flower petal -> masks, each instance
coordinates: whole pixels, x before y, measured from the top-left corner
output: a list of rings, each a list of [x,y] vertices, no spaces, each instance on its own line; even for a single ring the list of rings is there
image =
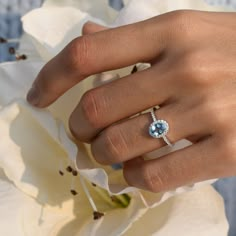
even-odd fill
[[[51,233],[63,227],[68,216],[64,212],[59,213],[45,208],[36,201],[23,193],[16,188],[7,178],[4,173],[2,169],[0,169],[0,228],[0,235],[15,235],[19,236],[32,235],[39,236],[52,235],[56,235]]]
[[[2,139],[0,145],[0,165],[4,170],[10,180],[11,180],[21,189],[31,196],[36,197],[43,202],[59,203],[66,200],[70,195],[66,193],[70,185],[70,178],[62,178],[66,181],[60,181],[60,176],[58,176],[59,165],[61,161],[68,162],[68,154],[59,141],[57,136],[58,128],[53,120],[44,112],[36,111],[32,112],[32,108],[27,104],[23,102],[16,102],[1,110],[0,115],[0,126]],[[47,126],[43,127],[39,120],[35,119],[34,114],[37,114],[40,119],[46,119]]]
[[[0,67],[0,85],[1,83],[0,90],[0,109],[7,104],[10,103],[15,99],[20,98],[24,98],[33,81],[37,74],[44,64],[43,62],[39,61],[34,61],[30,63],[28,61],[24,61],[24,62],[13,63],[9,63],[1,64]]]
[[[97,1],[91,0],[46,0],[43,5],[43,7],[56,7],[60,6],[61,7],[70,6],[72,7],[80,10],[87,13],[92,16],[99,19],[103,20],[103,21],[108,23],[114,20],[117,14],[117,13],[114,9],[110,7],[107,0],[95,0]]]
[[[108,235],[111,236],[116,236],[123,235],[134,223],[136,221],[146,213],[148,209],[144,207],[141,200],[136,196],[132,194],[132,198],[131,203],[128,207],[129,208],[121,209],[113,209],[113,210],[106,213],[104,217],[104,220],[98,223],[93,221],[90,219],[84,226],[80,231],[78,235],[100,236]]]
[[[102,219],[94,221],[92,215],[92,211],[86,206],[86,202],[83,202],[77,199],[74,203],[74,215],[67,209],[62,207],[58,210],[47,205],[42,205],[19,190],[9,181],[1,169],[0,170],[0,211],[5,214],[0,214],[0,235],[16,235],[18,236],[33,235],[37,236],[52,235],[62,236],[67,235],[87,235],[91,236],[93,235],[100,236],[107,235],[116,236],[120,235],[131,227],[133,223],[141,217],[147,211],[144,207],[140,199],[134,197],[131,204],[126,209],[110,209]],[[98,205],[103,205],[98,202]],[[79,196],[80,199],[83,196]],[[14,223],[14,227],[10,227],[13,225]]]
[[[224,213],[224,205],[222,197],[214,190],[212,186],[204,186],[194,190],[171,198],[159,206],[149,210],[146,214],[137,221],[124,235],[128,236],[141,235],[153,235],[157,236],[170,235],[193,236],[226,236],[228,231],[228,223]]]
[[[26,33],[32,37],[33,42],[41,56],[45,61],[49,60],[57,54],[69,43],[75,38],[81,36],[82,32],[82,28],[85,22],[89,21],[93,21],[99,24],[106,25],[104,21],[95,18],[91,16],[87,13],[75,8],[66,6],[68,7],[47,7],[34,10],[29,13],[22,18],[23,26]]]

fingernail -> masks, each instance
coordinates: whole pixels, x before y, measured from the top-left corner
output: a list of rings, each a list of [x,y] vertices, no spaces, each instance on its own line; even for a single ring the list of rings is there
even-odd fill
[[[40,101],[40,97],[39,90],[35,88],[37,87],[33,86],[29,91],[27,95],[27,100],[31,105],[36,106],[38,105]]]

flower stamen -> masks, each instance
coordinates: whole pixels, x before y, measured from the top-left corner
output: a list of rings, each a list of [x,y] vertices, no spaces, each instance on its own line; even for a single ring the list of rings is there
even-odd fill
[[[20,41],[20,39],[19,38],[15,38],[9,39],[2,37],[0,37],[0,43],[19,43]]]
[[[73,189],[69,191],[71,192],[71,194],[75,196],[79,193],[75,190]]]
[[[96,220],[97,220],[103,217],[104,215],[104,213],[98,211],[94,201],[93,200],[91,195],[82,176],[80,176],[80,181],[84,191],[87,196],[88,199],[93,210],[93,219]]]
[[[97,208],[88,189],[84,180],[82,176],[80,176],[80,181],[84,191],[89,201],[91,206],[94,211],[97,211]]]
[[[70,173],[74,170],[73,169],[70,165],[65,169]]]
[[[63,161],[61,161],[59,165],[59,174],[62,176],[64,176],[63,165]]]
[[[15,48],[14,47],[10,47],[8,50],[9,54],[11,55],[15,55],[15,58],[17,61],[22,60],[26,60],[28,57],[24,54],[17,53]],[[19,43],[20,41],[20,39],[8,39],[1,37],[0,38],[0,44],[16,43]]]
[[[71,194],[75,196],[76,195],[79,193],[75,190],[75,179],[76,178],[72,177],[71,184],[71,189],[70,187],[71,191],[70,189]]]
[[[72,170],[72,175],[76,177],[78,174],[79,173],[75,170]]]
[[[97,220],[103,217],[104,215],[104,213],[99,212],[95,211],[93,214],[94,218],[92,219]]]
[[[17,61],[22,60],[26,60],[27,58],[28,57],[24,54],[18,54],[20,53],[16,52],[16,49],[14,47],[10,47],[8,50],[9,54],[11,55],[15,55],[15,57]]]
[[[0,43],[7,43],[7,39],[6,39],[2,37],[0,37]]]
[[[9,54],[14,55],[16,54],[16,51],[14,47],[10,47],[8,51],[9,51]]]
[[[16,52],[15,56],[17,61],[22,60],[26,60],[27,58],[28,57],[24,54],[17,54]]]

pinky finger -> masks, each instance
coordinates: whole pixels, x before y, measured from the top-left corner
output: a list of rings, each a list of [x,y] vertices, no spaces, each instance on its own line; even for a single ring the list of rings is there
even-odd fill
[[[224,176],[226,167],[222,162],[221,159],[216,151],[216,146],[211,137],[208,140],[202,141],[191,146],[171,153],[158,159],[146,160],[140,157],[134,159],[126,162],[124,165],[124,176],[129,185],[153,192],[160,192],[174,189],[181,186],[219,177]]]

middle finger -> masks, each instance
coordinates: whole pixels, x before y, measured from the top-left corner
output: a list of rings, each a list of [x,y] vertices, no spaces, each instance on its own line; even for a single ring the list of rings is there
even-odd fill
[[[117,122],[157,105],[161,105],[169,101],[174,93],[170,82],[168,73],[162,73],[161,64],[159,65],[122,78],[115,81],[96,88],[89,91],[85,94],[72,114],[70,120],[70,128],[75,137],[81,141],[90,142],[103,129]],[[169,88],[167,89],[159,89],[157,88]]]

